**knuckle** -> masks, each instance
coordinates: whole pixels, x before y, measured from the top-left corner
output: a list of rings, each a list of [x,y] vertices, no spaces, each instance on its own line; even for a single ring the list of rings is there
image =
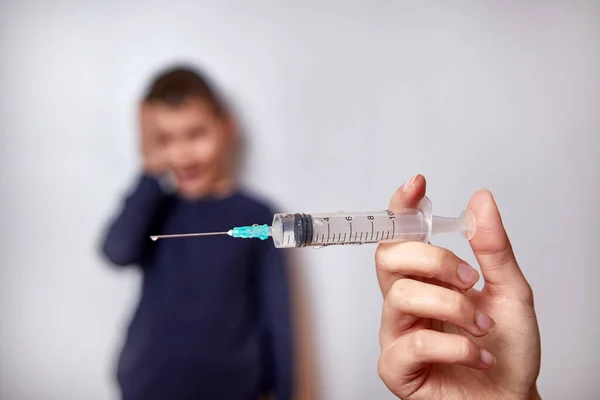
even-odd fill
[[[393,347],[385,350],[380,353],[380,355],[377,366],[377,371],[380,378],[386,385],[390,384],[394,382],[398,379],[398,359],[393,352]]]
[[[452,265],[453,261],[454,261],[455,257],[453,253],[446,249],[441,248],[437,248],[435,255],[435,259],[434,263],[435,273],[438,275],[442,275],[449,265]]]
[[[445,298],[443,303],[447,305],[449,314],[455,316],[464,316],[469,314],[470,308],[466,298],[462,295],[456,292],[449,291],[446,300]]]
[[[389,366],[385,359],[384,353],[381,353],[381,354],[378,361],[378,374],[380,378],[381,379],[385,382],[387,382],[391,375]]]
[[[382,243],[377,248],[375,254],[376,270],[392,273],[400,273],[403,267],[402,263],[405,258],[405,254],[409,251],[408,243]]]
[[[533,306],[534,304],[534,295],[533,290],[531,286],[527,281],[523,290],[521,294],[523,304],[524,303]]]
[[[375,253],[376,268],[379,270],[390,270],[389,264],[390,266],[389,260],[390,246],[386,244],[382,244],[378,246],[378,247]]]
[[[419,330],[412,333],[409,337],[407,345],[408,349],[406,350],[415,358],[420,358],[427,350],[427,336],[425,330]]]
[[[410,309],[411,305],[411,292],[412,282],[408,279],[402,278],[394,282],[388,293],[386,300],[387,306],[402,311]]]
[[[456,347],[456,351],[457,361],[462,360],[472,360],[478,358],[478,350],[474,344],[466,337],[462,336],[458,338],[458,342]]]

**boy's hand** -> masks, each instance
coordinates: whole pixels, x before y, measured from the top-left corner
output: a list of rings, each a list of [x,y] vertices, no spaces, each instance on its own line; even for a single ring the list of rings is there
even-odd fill
[[[159,176],[167,172],[167,170],[164,159],[164,151],[159,145],[155,128],[154,118],[152,106],[144,104],[140,107],[139,116],[140,142],[143,161],[143,168],[146,173],[153,176]]]
[[[476,218],[476,232],[470,243],[482,270],[485,286],[481,292],[471,289],[479,278],[478,273],[450,251],[422,243],[381,244],[377,252],[377,274],[385,300],[380,333],[381,353],[379,363],[379,373],[384,382],[392,392],[403,399],[539,399],[536,383],[540,367],[540,339],[531,289],[518,266],[493,197],[487,190],[474,195],[469,205]],[[419,175],[394,194],[390,208],[395,209],[414,207],[425,194],[425,178]]]

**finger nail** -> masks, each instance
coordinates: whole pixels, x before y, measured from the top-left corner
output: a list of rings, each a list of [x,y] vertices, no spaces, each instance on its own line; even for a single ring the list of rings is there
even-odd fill
[[[491,318],[481,311],[480,310],[476,310],[475,316],[475,320],[476,324],[482,331],[486,331],[486,332],[490,330],[494,327],[495,323],[492,318]]]
[[[481,349],[480,358],[481,363],[485,365],[486,366],[491,366],[495,364],[496,362],[496,358],[488,351],[484,349]]]
[[[471,286],[477,282],[479,278],[479,274],[470,266],[468,264],[460,263],[458,269],[458,274],[461,281],[465,284]]]
[[[414,184],[414,182],[417,176],[413,176],[402,186],[402,190],[406,193],[410,191],[412,188]]]

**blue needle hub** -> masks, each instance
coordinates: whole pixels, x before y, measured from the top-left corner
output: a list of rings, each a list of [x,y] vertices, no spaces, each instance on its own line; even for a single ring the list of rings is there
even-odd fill
[[[257,238],[262,240],[266,240],[269,236],[269,225],[258,225],[237,227],[233,228],[230,232],[230,236],[237,238]]]

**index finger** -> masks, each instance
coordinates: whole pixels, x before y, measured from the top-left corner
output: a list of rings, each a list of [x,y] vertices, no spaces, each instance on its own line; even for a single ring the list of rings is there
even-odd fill
[[[390,210],[398,210],[416,207],[420,201],[425,196],[426,190],[426,182],[425,177],[419,174],[409,179],[404,185],[397,189],[391,200],[389,207]],[[379,284],[384,296],[386,295],[393,282],[399,278],[395,275],[388,271],[377,268],[377,273]],[[388,243],[383,243],[378,246],[380,247],[391,246],[394,244]]]

